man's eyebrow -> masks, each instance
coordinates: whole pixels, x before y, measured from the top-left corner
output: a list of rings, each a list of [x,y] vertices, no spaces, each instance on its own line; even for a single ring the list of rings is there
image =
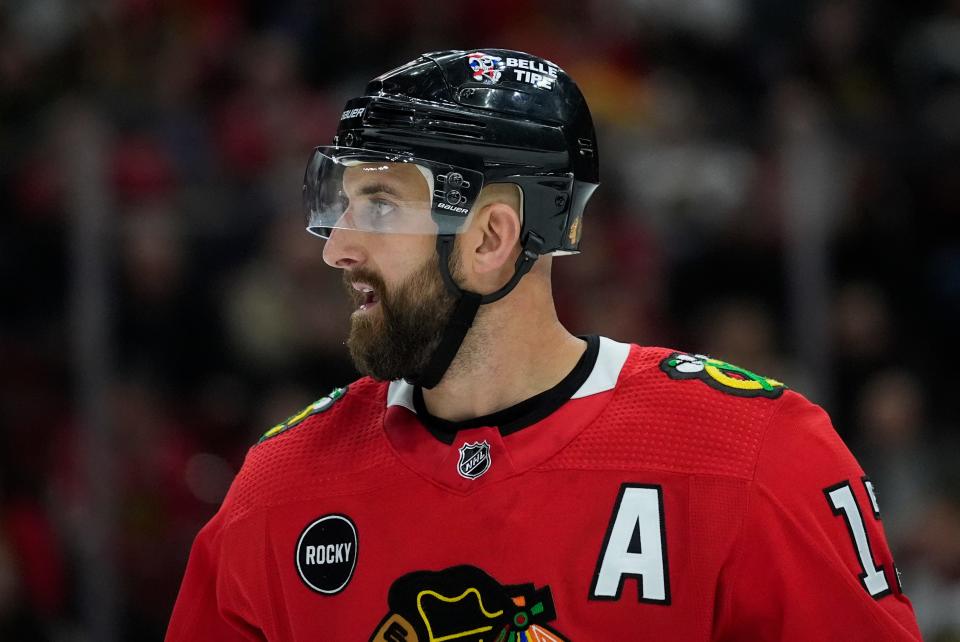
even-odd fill
[[[383,182],[371,183],[358,188],[357,195],[363,196],[381,193],[385,193],[399,198],[400,195],[397,192],[393,187]]]

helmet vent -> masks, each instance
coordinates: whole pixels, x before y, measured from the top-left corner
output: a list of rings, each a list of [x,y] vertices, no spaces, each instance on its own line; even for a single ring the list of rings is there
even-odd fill
[[[400,127],[409,127],[413,126],[415,118],[415,110],[411,108],[406,108],[397,106],[380,104],[374,104],[368,110],[366,124],[375,126]]]
[[[427,116],[424,123],[426,129],[432,132],[471,139],[483,139],[485,134],[486,126],[482,121],[472,119],[460,116],[453,116],[445,114],[432,113]]]
[[[417,128],[435,134],[475,140],[483,139],[487,125],[480,120],[458,115],[453,115],[440,112],[419,112],[414,108],[384,104],[374,104],[368,108],[364,124],[369,126],[391,128]]]

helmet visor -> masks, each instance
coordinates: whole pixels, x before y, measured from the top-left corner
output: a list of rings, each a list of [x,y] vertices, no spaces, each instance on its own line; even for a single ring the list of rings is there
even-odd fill
[[[481,173],[399,153],[330,146],[315,148],[306,170],[303,193],[308,232],[328,239],[332,229],[347,229],[378,233],[409,234],[455,234],[463,229],[482,186],[483,178]]]

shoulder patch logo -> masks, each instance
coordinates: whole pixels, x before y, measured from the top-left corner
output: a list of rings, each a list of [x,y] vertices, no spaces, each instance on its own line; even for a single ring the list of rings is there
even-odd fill
[[[289,417],[285,420],[266,431],[260,438],[257,443],[259,444],[273,437],[294,427],[310,416],[328,410],[338,400],[346,394],[348,387],[337,388],[327,395],[314,402],[299,412]]]
[[[786,388],[783,383],[757,374],[729,363],[703,355],[675,352],[660,363],[660,368],[670,377],[677,380],[692,379],[699,379],[711,387],[725,393],[743,397],[763,397],[773,399],[780,397]]]
[[[459,460],[457,466],[457,470],[460,475],[467,479],[476,479],[485,473],[490,469],[491,463],[490,445],[486,439],[481,442],[464,443],[459,449]]]
[[[326,595],[333,595],[342,591],[347,585],[352,577],[356,565],[358,550],[358,536],[356,527],[349,517],[339,514],[329,514],[316,519],[305,528],[298,539],[295,556],[295,566],[301,579],[307,587],[316,592]]]

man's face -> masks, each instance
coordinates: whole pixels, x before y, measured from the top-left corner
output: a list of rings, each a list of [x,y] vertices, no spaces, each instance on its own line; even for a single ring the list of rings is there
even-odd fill
[[[404,229],[419,226],[423,234],[380,233],[347,229],[334,229],[324,247],[324,260],[332,266],[343,268],[344,285],[356,304],[347,345],[358,371],[380,380],[412,378],[422,373],[436,347],[457,299],[446,289],[439,271],[435,246],[436,228],[429,215],[430,196],[427,181],[417,168],[401,164],[379,165],[365,164],[349,168],[344,172],[343,187],[349,206],[343,217],[382,215],[386,226],[390,225],[389,217],[404,217]],[[451,264],[451,272],[458,279],[458,265]]]

